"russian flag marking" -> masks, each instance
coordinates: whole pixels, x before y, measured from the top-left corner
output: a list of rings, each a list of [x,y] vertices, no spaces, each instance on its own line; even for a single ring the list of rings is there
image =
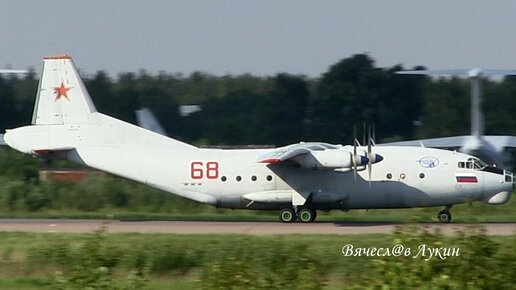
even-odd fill
[[[465,173],[461,173],[463,174],[455,174],[456,176],[456,181],[459,183],[478,183],[478,180],[476,175],[472,173],[471,174]]]

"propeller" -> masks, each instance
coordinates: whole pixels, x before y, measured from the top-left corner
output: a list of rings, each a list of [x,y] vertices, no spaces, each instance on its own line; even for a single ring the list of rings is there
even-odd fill
[[[353,147],[352,160],[352,164],[354,175],[355,181],[356,181],[358,169],[358,166],[362,166],[367,165],[369,161],[367,157],[358,153],[358,151],[357,146],[361,146],[360,143],[356,137],[356,128],[354,125],[353,130]]]
[[[376,137],[375,130],[375,126],[373,123],[372,130],[372,142],[373,146],[376,146]]]
[[[353,157],[352,155],[353,166],[354,178],[356,182],[357,176],[357,144],[358,142],[356,138],[356,128],[354,125],[353,130]]]
[[[363,122],[363,127],[362,129],[363,137],[362,141],[364,141],[361,143],[365,145],[366,143],[366,126],[365,122]]]
[[[372,146],[375,146],[375,142],[372,136],[371,135],[371,128],[369,128],[368,131],[367,153],[368,164],[367,165],[368,172],[369,186],[371,186],[372,174],[372,167],[373,163],[375,163],[379,162],[383,160],[383,157],[380,155],[372,152]],[[374,126],[373,128],[373,136],[374,134]]]
[[[369,127],[368,134],[367,150],[368,164],[368,172],[369,186],[371,186],[372,167],[372,160],[373,156],[371,143],[372,140],[371,135],[371,131]]]

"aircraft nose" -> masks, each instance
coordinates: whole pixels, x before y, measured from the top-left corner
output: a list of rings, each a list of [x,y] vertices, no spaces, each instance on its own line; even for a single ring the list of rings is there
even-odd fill
[[[506,170],[505,171],[504,173],[505,177],[505,182],[508,183],[512,183],[514,189],[515,185],[514,173],[513,175],[513,173]]]
[[[12,147],[12,145],[10,144],[12,144],[9,132],[9,130],[7,130],[5,134],[6,135],[1,136],[3,137],[3,141],[2,139],[1,142],[6,144]]]

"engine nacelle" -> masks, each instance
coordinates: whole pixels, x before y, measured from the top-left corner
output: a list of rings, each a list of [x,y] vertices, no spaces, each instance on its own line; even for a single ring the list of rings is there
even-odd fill
[[[334,150],[314,151],[307,154],[304,154],[294,158],[294,161],[304,168],[315,169],[325,169],[348,168],[353,168],[354,163],[353,160],[353,153],[347,150],[339,149]],[[356,166],[363,166],[368,163],[368,159],[363,155],[359,154],[355,157],[356,159]]]

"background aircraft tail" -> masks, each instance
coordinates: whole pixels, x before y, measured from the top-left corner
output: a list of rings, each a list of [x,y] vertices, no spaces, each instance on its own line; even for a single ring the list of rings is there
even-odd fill
[[[150,109],[146,108],[143,108],[139,110],[136,110],[136,116],[138,125],[141,127],[157,133],[162,135],[167,136],[167,134],[155,116]]]
[[[60,56],[45,57],[42,75],[40,81],[32,120],[32,124],[37,125],[79,124],[88,123],[92,113],[97,111],[82,81],[70,56],[64,55]]]

